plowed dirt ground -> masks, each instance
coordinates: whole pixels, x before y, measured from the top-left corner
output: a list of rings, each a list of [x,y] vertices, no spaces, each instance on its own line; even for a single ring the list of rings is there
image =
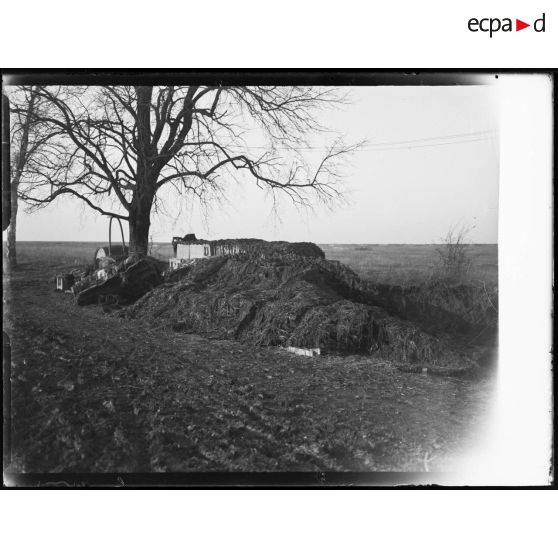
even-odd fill
[[[124,320],[100,306],[76,307],[72,295],[54,292],[53,275],[68,270],[68,263],[51,257],[46,261],[24,259],[16,271],[4,273],[4,331],[9,335],[12,353],[11,380],[11,461],[8,472],[88,472],[317,471],[432,471],[452,469],[452,456],[482,432],[490,409],[495,380],[493,376],[469,378],[415,374],[399,370],[393,363],[366,356],[325,356],[314,358],[297,356],[278,348],[263,348],[152,328],[138,320]]]

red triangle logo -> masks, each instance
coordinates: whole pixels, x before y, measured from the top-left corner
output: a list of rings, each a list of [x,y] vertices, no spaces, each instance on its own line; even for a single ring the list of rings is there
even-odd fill
[[[530,27],[530,24],[523,22],[522,20],[516,19],[516,31],[519,31],[528,27]]]

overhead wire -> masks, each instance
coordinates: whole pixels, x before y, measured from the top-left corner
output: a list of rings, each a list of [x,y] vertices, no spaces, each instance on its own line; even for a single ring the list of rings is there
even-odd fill
[[[479,131],[456,134],[436,136],[406,140],[391,141],[368,143],[359,151],[374,151],[395,150],[410,149],[476,142],[497,139],[496,130],[483,130]],[[324,151],[325,147],[307,146],[296,147],[297,150],[306,151]],[[292,150],[293,148],[285,146],[274,147],[278,150]],[[245,146],[251,149],[266,149],[266,146]],[[452,140],[450,141],[438,141],[440,140]]]

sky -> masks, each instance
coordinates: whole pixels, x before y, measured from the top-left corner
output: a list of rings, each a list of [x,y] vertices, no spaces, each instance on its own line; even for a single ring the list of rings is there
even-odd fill
[[[152,241],[169,242],[173,236],[194,232],[201,239],[256,237],[271,240],[309,241],[321,244],[336,243],[383,244],[438,243],[451,228],[469,228],[468,241],[476,243],[496,243],[498,226],[498,105],[494,87],[483,86],[404,86],[347,87],[349,102],[340,108],[319,113],[319,121],[350,143],[366,140],[367,144],[343,166],[346,201],[330,209],[319,205],[311,211],[298,210],[286,201],[281,202],[277,214],[273,213],[271,200],[250,181],[227,184],[228,203],[214,208],[206,216],[196,204],[178,209],[173,199],[167,198],[168,216],[152,216]],[[21,210],[18,215],[18,240],[39,240],[106,241],[108,237],[108,218],[97,214],[78,201],[66,198],[58,200],[49,207],[32,213]]]

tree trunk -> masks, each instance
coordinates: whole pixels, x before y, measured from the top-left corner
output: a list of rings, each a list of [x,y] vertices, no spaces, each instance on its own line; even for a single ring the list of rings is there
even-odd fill
[[[10,105],[8,97],[2,91],[2,230],[4,231],[8,228],[10,220],[10,183],[11,177],[10,146]]]
[[[137,123],[138,127],[137,146],[137,169],[136,186],[129,213],[130,254],[147,255],[149,246],[150,216],[156,189],[156,179],[151,166],[154,154],[151,142],[150,114],[151,108],[151,99],[153,87],[149,86],[137,86],[136,90],[137,96]]]
[[[11,209],[10,224],[7,231],[7,260],[10,267],[15,267],[17,264],[16,249],[16,229],[17,223],[18,201],[18,184],[16,180],[12,180],[10,185],[11,191],[10,203]]]
[[[130,254],[143,255],[148,255],[149,243],[150,217],[153,200],[153,197],[149,195],[144,195],[140,198],[133,200],[129,216],[129,245]],[[141,189],[138,184],[138,189]]]

